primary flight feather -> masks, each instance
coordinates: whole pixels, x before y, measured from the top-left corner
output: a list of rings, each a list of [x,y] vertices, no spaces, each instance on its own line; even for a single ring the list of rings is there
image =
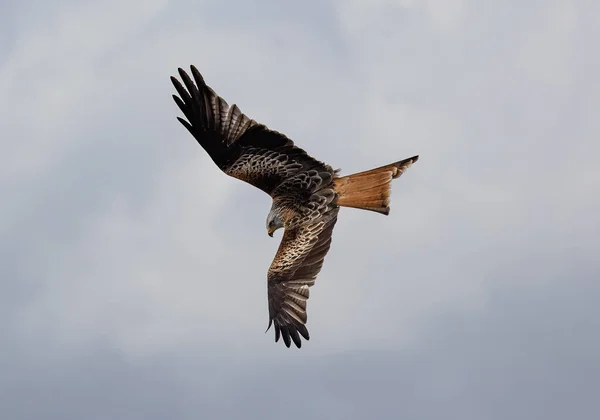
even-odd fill
[[[178,118],[224,173],[258,187],[272,197],[272,206],[267,218],[267,231],[270,236],[279,228],[284,228],[282,241],[267,274],[269,316],[269,328],[274,325],[276,342],[282,337],[287,348],[293,342],[299,349],[302,344],[301,337],[308,340],[306,305],[309,295],[309,291],[322,267],[324,258],[330,247],[332,234],[340,207],[353,207],[388,214],[392,179],[399,177],[411,165],[418,160],[417,156],[357,174],[340,177],[332,167],[313,158],[283,134],[268,128],[243,114],[236,105],[230,106],[209,87],[195,67],[191,66],[192,79],[181,67],[179,73],[183,85],[174,77],[170,77],[179,95],[172,96],[186,118]]]

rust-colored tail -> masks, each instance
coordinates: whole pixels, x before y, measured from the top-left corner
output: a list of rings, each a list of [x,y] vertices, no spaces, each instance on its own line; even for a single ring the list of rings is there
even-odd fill
[[[370,170],[334,179],[334,189],[338,195],[338,199],[337,203],[339,206],[350,207],[373,211],[387,215],[390,210],[389,204],[391,189],[391,181],[404,173],[408,167],[418,160],[418,155],[407,159]]]

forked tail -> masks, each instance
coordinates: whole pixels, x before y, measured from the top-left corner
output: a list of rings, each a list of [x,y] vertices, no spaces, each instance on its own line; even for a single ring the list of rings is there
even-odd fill
[[[418,155],[407,159],[370,170],[334,179],[334,189],[338,195],[337,205],[345,207],[350,207],[373,211],[386,215],[389,214],[390,208],[391,181],[404,173],[406,169],[418,160]]]

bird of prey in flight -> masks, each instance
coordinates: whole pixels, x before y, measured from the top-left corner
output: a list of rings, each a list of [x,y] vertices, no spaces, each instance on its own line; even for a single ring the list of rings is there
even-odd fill
[[[282,240],[267,274],[269,321],[268,329],[274,325],[276,343],[282,337],[287,348],[293,342],[299,349],[302,343],[301,338],[309,339],[306,308],[309,291],[322,267],[325,256],[330,248],[332,233],[340,207],[350,207],[388,214],[392,179],[397,178],[419,158],[416,156],[363,172],[341,177],[331,166],[313,158],[286,136],[244,115],[236,105],[230,106],[208,86],[196,68],[191,66],[191,77],[179,67],[179,73],[183,86],[176,77],[170,77],[178,95],[172,95],[186,119],[177,117],[224,173],[261,189],[272,197],[272,206],[266,220],[266,230],[271,237],[278,228],[284,228]]]

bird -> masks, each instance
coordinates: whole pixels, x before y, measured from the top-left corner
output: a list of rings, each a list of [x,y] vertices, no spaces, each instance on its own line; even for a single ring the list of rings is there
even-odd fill
[[[340,170],[313,158],[284,134],[269,128],[245,115],[236,104],[231,106],[209,86],[195,66],[190,65],[191,76],[181,68],[177,68],[181,81],[171,75],[171,80],[178,95],[171,95],[186,119],[177,116],[178,121],[186,128],[222,172],[262,190],[272,198],[272,204],[266,220],[266,229],[269,236],[279,229],[284,229],[279,247],[267,273],[267,293],[269,320],[266,332],[274,325],[275,343],[282,339],[288,349],[292,343],[301,349],[302,339],[309,340],[310,336],[307,327],[307,302],[310,290],[323,265],[324,259],[330,248],[333,230],[341,207],[361,209],[387,215],[390,211],[391,182],[402,175],[418,159],[418,155],[373,169],[341,177]]]

